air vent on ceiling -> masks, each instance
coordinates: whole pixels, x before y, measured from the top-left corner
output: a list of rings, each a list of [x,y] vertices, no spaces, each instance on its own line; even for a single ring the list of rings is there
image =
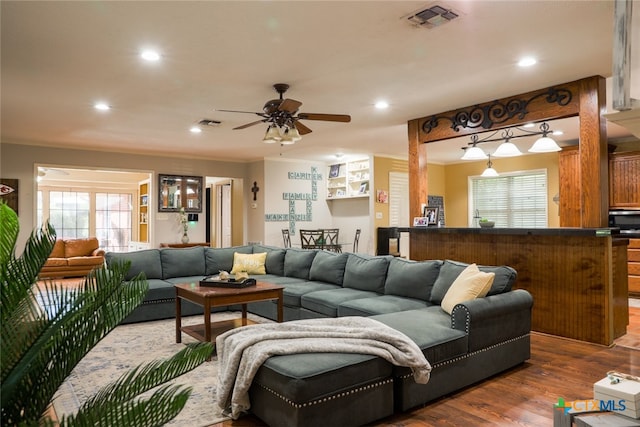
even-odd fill
[[[451,10],[438,5],[433,6],[412,14],[406,18],[411,23],[417,26],[429,28],[434,28],[450,21],[458,17],[459,15]]]
[[[220,125],[221,123],[220,121],[209,119],[203,119],[198,122],[198,125],[203,126],[209,126],[214,127]]]

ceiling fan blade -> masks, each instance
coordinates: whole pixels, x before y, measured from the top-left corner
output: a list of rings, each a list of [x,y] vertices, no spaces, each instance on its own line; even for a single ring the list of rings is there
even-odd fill
[[[331,114],[309,113],[301,113],[297,115],[298,119],[311,120],[331,121],[347,123],[351,121],[351,117],[348,115]]]
[[[278,108],[279,111],[285,111],[291,114],[295,113],[302,104],[302,102],[296,100],[290,99],[284,99],[280,104]]]
[[[225,110],[221,109],[215,110],[214,108],[214,111],[224,112],[241,113],[255,114],[261,116],[263,116],[263,113],[259,112],[242,111],[232,110]]]
[[[312,130],[300,122],[301,121],[296,120],[294,123],[295,128],[297,129],[301,136],[302,135],[308,134],[312,132]]]
[[[254,125],[261,123],[266,122],[266,118],[265,120],[260,120],[243,125],[233,128],[233,130],[237,130],[247,128]]]

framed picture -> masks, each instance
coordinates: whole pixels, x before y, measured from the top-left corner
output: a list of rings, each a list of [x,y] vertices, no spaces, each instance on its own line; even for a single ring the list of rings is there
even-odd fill
[[[367,181],[368,182],[363,182],[360,186],[359,190],[359,194],[364,194],[368,193],[369,189],[369,182]]]
[[[388,203],[388,194],[386,190],[377,190],[377,202],[380,203]]]
[[[18,215],[18,179],[14,179],[0,178],[0,198],[4,200],[10,208],[14,210]]]
[[[437,225],[438,219],[438,215],[439,207],[435,206],[426,206],[422,215],[428,219],[428,225]]]
[[[335,164],[330,166],[330,170],[329,175],[330,178],[335,178],[339,176],[340,172],[340,164]]]
[[[414,217],[413,221],[413,225],[414,227],[423,226],[428,226],[428,218],[426,217]]]

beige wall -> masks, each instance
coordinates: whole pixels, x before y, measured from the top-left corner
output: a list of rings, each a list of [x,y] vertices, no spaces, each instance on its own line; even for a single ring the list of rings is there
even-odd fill
[[[406,160],[383,157],[373,157],[373,176],[374,178],[373,185],[370,189],[370,194],[374,201],[374,230],[380,227],[389,227],[389,203],[377,203],[376,194],[377,190],[384,190],[389,191],[389,172],[403,172],[408,173],[408,164]],[[382,214],[382,218],[377,218],[377,214]],[[375,236],[373,240],[375,241]]]

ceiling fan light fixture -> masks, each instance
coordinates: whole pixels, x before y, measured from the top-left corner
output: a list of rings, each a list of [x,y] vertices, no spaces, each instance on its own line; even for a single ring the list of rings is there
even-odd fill
[[[297,140],[293,137],[292,132],[288,129],[286,130],[285,130],[284,134],[280,142],[283,145],[294,145]]]
[[[559,147],[557,143],[550,137],[545,136],[538,139],[534,144],[528,151],[534,153],[541,153],[554,152],[561,151],[561,147]]]
[[[280,135],[278,128],[274,125],[270,125],[266,132],[264,137],[263,140],[264,143],[275,143],[279,142],[282,138]]]
[[[285,135],[287,135],[295,142],[296,142],[302,139],[302,137],[297,129],[298,128],[292,127],[285,132]]]

